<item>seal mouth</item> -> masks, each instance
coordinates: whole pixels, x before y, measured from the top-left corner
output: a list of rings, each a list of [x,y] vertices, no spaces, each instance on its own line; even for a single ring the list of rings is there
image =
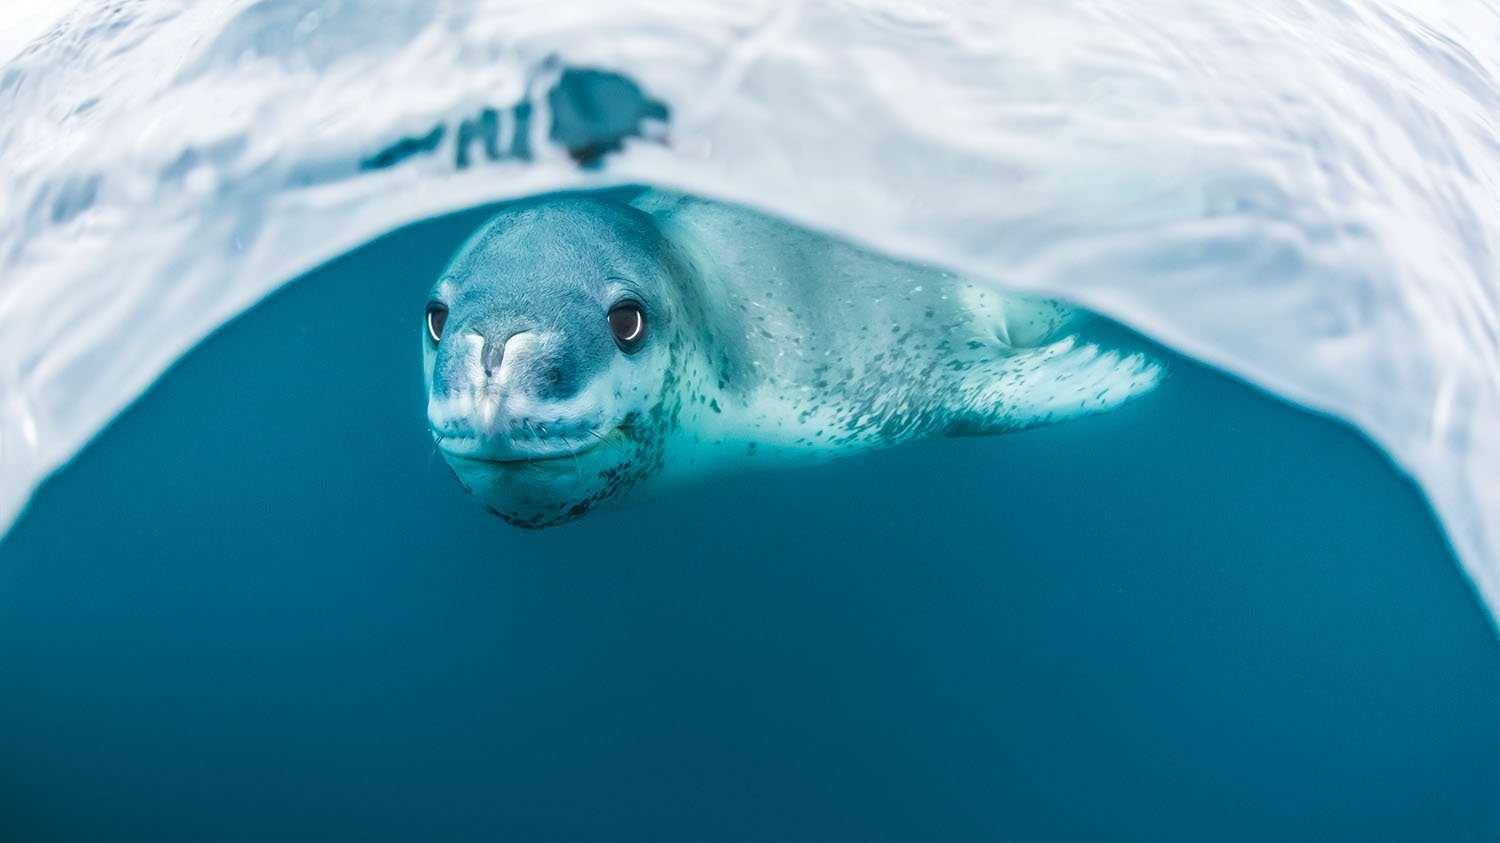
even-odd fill
[[[581,437],[556,436],[539,443],[519,443],[513,440],[498,442],[482,437],[444,434],[436,430],[430,430],[437,446],[445,456],[466,461],[510,466],[576,459],[580,456],[610,443],[622,429],[620,425],[603,432],[589,431]]]

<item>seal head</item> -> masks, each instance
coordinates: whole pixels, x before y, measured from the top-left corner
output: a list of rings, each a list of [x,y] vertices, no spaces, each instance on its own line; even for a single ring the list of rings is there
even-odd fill
[[[581,197],[549,197],[509,207],[480,228],[456,254],[430,292],[422,330],[430,433],[458,480],[493,512],[518,527],[540,528],[568,521],[624,493],[660,467],[665,442],[676,422],[674,358],[681,346],[684,302],[673,276],[685,268],[645,214],[629,206]]]

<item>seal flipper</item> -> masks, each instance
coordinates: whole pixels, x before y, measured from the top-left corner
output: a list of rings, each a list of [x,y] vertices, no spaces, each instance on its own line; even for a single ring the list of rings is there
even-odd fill
[[[977,367],[970,373],[971,388],[964,391],[973,397],[971,420],[980,432],[1020,429],[1108,411],[1155,388],[1166,372],[1162,366],[1144,354],[1107,350],[1071,335],[1042,346],[1018,351],[989,366]]]

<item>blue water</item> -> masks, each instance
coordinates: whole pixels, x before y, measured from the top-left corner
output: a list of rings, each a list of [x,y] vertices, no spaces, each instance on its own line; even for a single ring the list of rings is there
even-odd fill
[[[806,471],[745,476],[536,534],[513,530],[483,511],[451,478],[425,432],[417,329],[427,285],[450,253],[489,211],[479,210],[409,226],[311,273],[211,336],[41,490],[0,547],[0,840],[365,840],[1500,840],[1500,647],[1421,495],[1361,436],[1180,358],[1158,392],[1109,415],[1004,437],[932,442]]]

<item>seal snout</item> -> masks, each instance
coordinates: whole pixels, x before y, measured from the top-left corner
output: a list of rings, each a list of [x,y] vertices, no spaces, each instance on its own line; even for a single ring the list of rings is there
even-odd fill
[[[558,334],[533,331],[480,333],[472,330],[463,337],[455,337],[447,359],[440,360],[428,402],[429,425],[440,447],[457,456],[497,461],[528,460],[575,454],[601,441],[612,429],[603,390],[584,388],[587,380],[578,374],[583,362]]]
[[[588,356],[559,332],[524,331],[488,331],[470,330],[439,351],[431,388],[435,395],[455,395],[471,392],[521,396],[534,401],[567,401],[581,391],[587,382]]]

